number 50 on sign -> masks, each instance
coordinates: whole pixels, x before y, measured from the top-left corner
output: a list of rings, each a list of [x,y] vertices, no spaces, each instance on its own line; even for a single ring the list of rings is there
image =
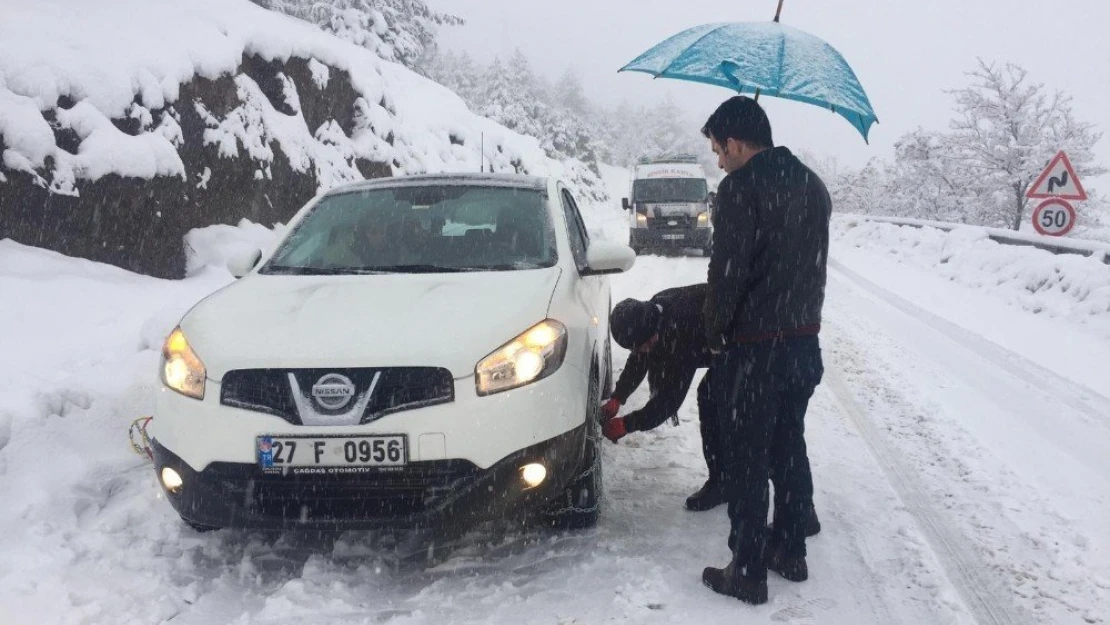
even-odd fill
[[[1033,221],[1035,229],[1042,235],[1059,236],[1065,235],[1074,227],[1076,220],[1076,213],[1073,207],[1066,201],[1058,198],[1051,198],[1038,205],[1033,214]]]

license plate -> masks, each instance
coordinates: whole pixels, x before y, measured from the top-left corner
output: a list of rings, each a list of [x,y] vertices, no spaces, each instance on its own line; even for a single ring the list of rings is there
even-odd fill
[[[666,234],[661,236],[665,240],[681,240],[685,238],[685,234]]]
[[[266,473],[280,473],[290,468],[294,473],[321,473],[328,474],[354,472],[373,468],[403,466],[407,461],[407,438],[403,435],[382,436],[259,436],[256,440],[257,457],[260,468]]]

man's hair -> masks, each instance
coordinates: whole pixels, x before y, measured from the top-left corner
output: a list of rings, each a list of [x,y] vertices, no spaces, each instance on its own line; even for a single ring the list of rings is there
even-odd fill
[[[735,96],[722,103],[708,119],[701,131],[704,136],[723,145],[729,138],[746,142],[758,148],[770,148],[774,146],[770,122],[762,107],[754,100],[745,96]]]

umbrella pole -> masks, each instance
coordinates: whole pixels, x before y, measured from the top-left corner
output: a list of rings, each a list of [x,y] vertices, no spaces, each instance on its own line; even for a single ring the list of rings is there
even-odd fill
[[[775,23],[779,23],[782,10],[784,2],[784,0],[778,0],[777,8],[776,13],[773,20]],[[760,89],[757,88],[754,95],[754,100],[758,101],[760,93]]]

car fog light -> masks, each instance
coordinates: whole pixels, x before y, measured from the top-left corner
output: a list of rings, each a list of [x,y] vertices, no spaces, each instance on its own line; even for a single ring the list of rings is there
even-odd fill
[[[183,484],[183,481],[180,475],[172,468],[167,467],[162,469],[161,474],[162,483],[167,490],[175,493],[180,490]]]
[[[524,466],[521,470],[522,478],[528,488],[535,488],[544,482],[547,473],[546,468],[541,464],[533,463]]]

